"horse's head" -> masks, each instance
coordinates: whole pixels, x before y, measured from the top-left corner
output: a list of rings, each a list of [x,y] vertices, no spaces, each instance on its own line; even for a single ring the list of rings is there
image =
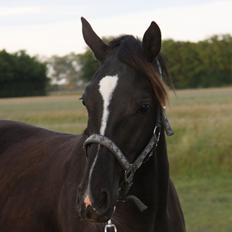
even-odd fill
[[[166,96],[166,92],[163,84],[158,75],[158,71],[154,64],[161,48],[161,35],[160,30],[156,23],[152,22],[150,26],[145,33],[142,42],[131,36],[123,36],[112,41],[107,45],[97,36],[87,21],[82,18],[83,32],[84,39],[95,55],[101,63],[100,67],[87,87],[83,95],[82,100],[88,112],[88,124],[85,134],[88,136],[95,134],[95,138],[91,137],[86,145],[86,155],[88,160],[84,177],[80,186],[80,195],[78,203],[81,216],[85,219],[100,222],[105,222],[111,217],[116,203],[120,196],[125,178],[126,165],[134,162],[149,142],[156,124],[157,112],[164,103]],[[125,154],[122,158],[127,160],[123,163],[120,159],[119,155],[114,155],[120,147],[121,154]]]

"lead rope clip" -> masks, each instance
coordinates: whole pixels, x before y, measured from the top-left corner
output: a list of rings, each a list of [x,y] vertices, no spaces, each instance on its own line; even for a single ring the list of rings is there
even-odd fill
[[[109,232],[114,231],[112,232],[117,232],[117,228],[116,228],[115,224],[113,224],[111,220],[108,220],[108,221],[104,228],[104,232],[106,232],[111,231]],[[113,230],[108,230],[108,229],[112,229]]]

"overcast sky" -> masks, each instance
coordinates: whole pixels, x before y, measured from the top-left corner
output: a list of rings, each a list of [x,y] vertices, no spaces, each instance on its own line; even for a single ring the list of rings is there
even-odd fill
[[[63,55],[70,52],[83,52],[85,48],[85,44],[82,38],[81,29],[80,17],[83,16],[91,23],[95,31],[101,36],[125,34],[132,34],[136,36],[142,37],[144,32],[147,28],[152,20],[156,21],[159,25],[162,32],[163,38],[172,38],[178,40],[187,40],[196,41],[204,39],[214,34],[232,33],[232,0],[148,0],[144,1],[108,0],[93,1],[83,0],[26,0],[0,0],[0,49],[6,49],[11,52],[23,49],[27,50],[31,54],[36,54],[49,56],[54,54]]]

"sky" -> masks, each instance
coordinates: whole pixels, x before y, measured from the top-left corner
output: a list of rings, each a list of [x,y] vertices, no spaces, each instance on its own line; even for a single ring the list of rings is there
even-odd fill
[[[82,37],[80,16],[84,16],[90,23],[99,36],[117,36],[123,34],[131,34],[141,38],[152,21],[157,22],[161,29],[163,39],[171,38],[177,40],[199,41],[209,37],[215,34],[224,34],[228,33],[232,34],[232,0],[147,0],[142,1],[135,0],[131,1],[119,0],[65,0],[29,0],[0,0],[0,49],[5,49],[10,52],[24,49],[32,55],[48,56],[55,55],[63,55],[72,52],[80,53],[84,51],[86,47],[85,43]]]

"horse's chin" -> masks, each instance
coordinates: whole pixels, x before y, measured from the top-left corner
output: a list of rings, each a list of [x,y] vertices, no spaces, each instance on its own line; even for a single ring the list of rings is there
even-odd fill
[[[85,218],[84,220],[88,222],[89,223],[102,223],[100,224],[105,223],[107,223],[108,219],[109,221],[111,217],[103,216],[98,216],[100,217],[93,218],[89,219],[91,218]]]
[[[82,208],[80,215],[83,220],[90,223],[105,223],[112,218],[114,211],[114,207],[111,208],[106,211],[108,212],[99,212],[96,210],[92,210],[84,209]]]

